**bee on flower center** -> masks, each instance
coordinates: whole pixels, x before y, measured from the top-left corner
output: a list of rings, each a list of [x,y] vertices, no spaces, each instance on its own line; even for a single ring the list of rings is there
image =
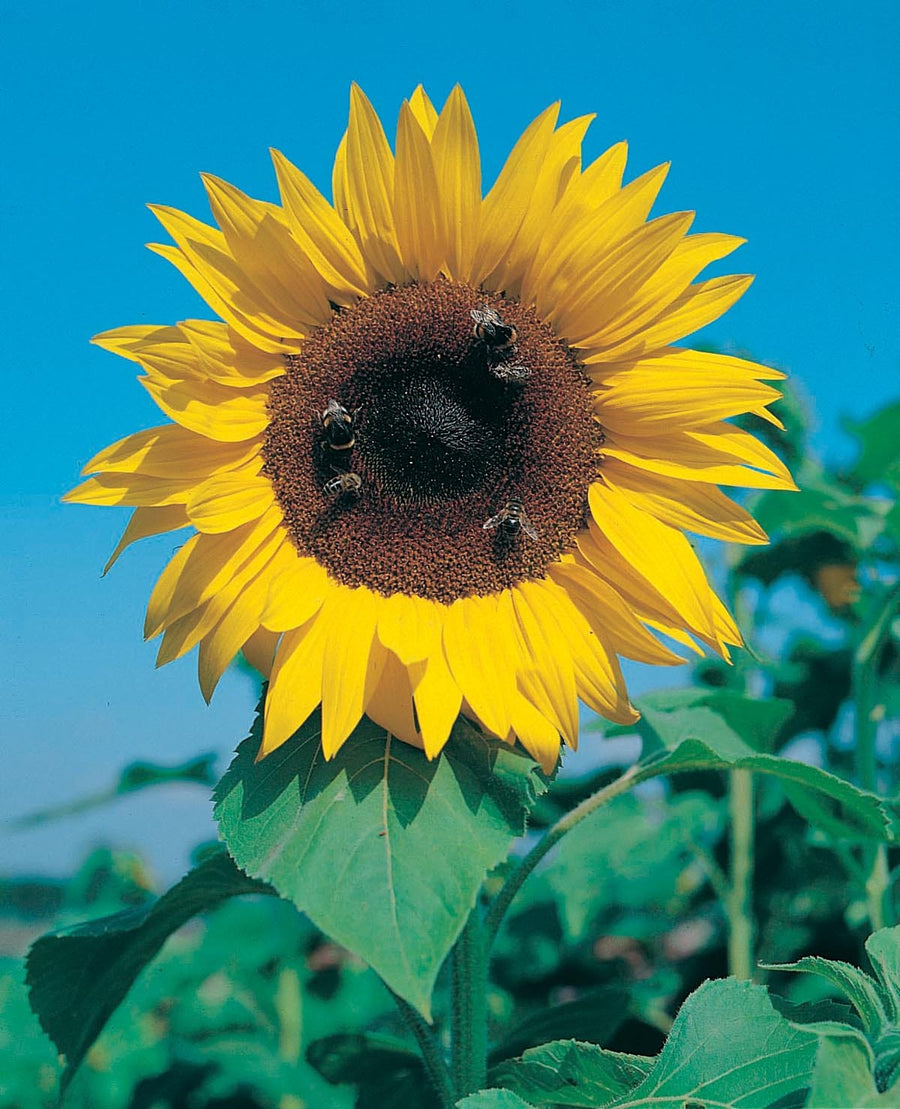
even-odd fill
[[[324,494],[335,498],[348,493],[358,495],[362,486],[362,479],[358,474],[351,472],[337,472],[337,476],[326,482],[323,488]]]
[[[328,445],[332,450],[350,450],[355,444],[355,431],[359,408],[351,413],[346,409],[335,399],[331,399],[319,416],[320,424],[324,430]]]
[[[517,497],[512,497],[506,503],[503,509],[497,514],[488,519],[483,525],[484,530],[499,529],[501,533],[510,538],[514,537],[521,531],[534,541],[538,541],[539,537],[537,530],[528,517],[521,500]]]
[[[502,382],[519,383],[531,376],[531,370],[526,366],[512,363],[518,357],[517,330],[513,325],[507,324],[495,310],[486,305],[469,311],[474,322],[473,335],[484,347],[487,355],[488,367],[492,375]]]

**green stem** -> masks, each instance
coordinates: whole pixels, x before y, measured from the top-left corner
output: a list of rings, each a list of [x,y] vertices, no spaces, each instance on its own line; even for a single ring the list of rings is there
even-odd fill
[[[609,801],[633,787],[642,777],[636,764],[611,783],[583,801],[554,824],[507,878],[491,905],[485,921],[485,943],[488,951],[495,938],[506,912],[522,885],[540,861],[568,831]]]
[[[488,947],[480,908],[476,904],[455,946],[452,959],[452,1073],[456,1099],[460,1099],[484,1087],[486,1083],[487,1065],[487,977]]]
[[[730,860],[731,875],[728,892],[724,907],[728,918],[728,965],[730,974],[740,979],[751,980],[754,972],[754,925],[752,913],[752,892],[754,857],[755,786],[752,772],[747,770],[733,770],[728,773],[731,847]]]
[[[432,1029],[411,1005],[391,990],[392,995],[405,1024],[416,1041],[422,1056],[426,1072],[431,1083],[439,1098],[441,1109],[451,1109],[456,1100],[454,1096],[450,1073]]]

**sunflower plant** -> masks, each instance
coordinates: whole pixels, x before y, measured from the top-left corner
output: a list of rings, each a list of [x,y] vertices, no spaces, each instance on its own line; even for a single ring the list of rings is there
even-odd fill
[[[528,902],[528,877],[558,843],[564,876],[577,874],[602,814],[618,814],[642,851],[631,790],[642,782],[686,772],[725,774],[728,812],[682,805],[666,828],[690,824],[727,910],[730,970],[741,980],[753,976],[752,849],[757,776],[780,781],[797,812],[861,848],[873,899],[883,895],[893,820],[870,774],[861,785],[776,752],[784,704],[748,695],[740,631],[684,533],[760,548],[769,538],[756,519],[719,486],[756,489],[765,515],[795,485],[787,466],[764,440],[784,427],[772,410],[783,373],[740,356],[677,345],[727,310],[750,285],[750,276],[699,277],[744,241],[728,234],[690,232],[693,212],[649,217],[668,170],[663,164],[624,184],[627,146],[618,143],[585,168],[580,150],[591,116],[560,124],[555,104],[528,126],[485,196],[473,117],[458,86],[438,113],[420,86],[401,107],[393,151],[366,96],[355,86],[328,199],[282,153],[272,151],[281,203],[255,200],[219,178],[203,176],[216,225],[153,205],[172,244],[151,246],[185,276],[219,319],[121,327],[94,341],[141,366],[143,384],[170,422],[126,437],[94,456],[67,501],[135,508],[107,569],[134,540],[190,528],[151,592],[144,631],[160,638],[160,665],[198,648],[199,685],[206,700],[238,652],[264,679],[257,718],[214,794],[224,851],[212,854],[161,899],[38,945],[30,967],[32,1002],[66,1060],[64,1088],[141,969],[185,920],[239,894],[277,895],[381,976],[416,1047],[417,1105],[644,1104],[720,1085],[718,1105],[752,1088],[787,1097],[807,1087],[823,1033],[794,1028],[749,981],[710,983],[688,999],[657,1062],[547,1035],[543,1056],[504,1064],[489,972],[511,910]],[[580,704],[604,720],[607,731],[641,735],[642,754],[615,776],[603,772],[567,804],[556,772],[583,730]],[[724,689],[702,687],[630,702],[618,657],[673,667],[688,651],[719,658]],[[730,1040],[717,1025],[736,1006],[757,1022],[746,1050],[747,1085],[726,1075]],[[677,1077],[694,1027],[706,1030],[708,1055],[683,1091]],[[315,1064],[338,1082],[349,1055],[338,1047]],[[731,869],[722,875],[711,854],[729,826]],[[835,597],[848,572],[831,569],[814,580]],[[583,922],[592,894],[584,888],[566,920]],[[78,964],[81,986],[57,972],[70,958]],[[385,1044],[365,1043],[364,1058],[381,1059]],[[766,555],[749,554],[743,564],[748,576]],[[544,832],[509,853],[530,827]]]

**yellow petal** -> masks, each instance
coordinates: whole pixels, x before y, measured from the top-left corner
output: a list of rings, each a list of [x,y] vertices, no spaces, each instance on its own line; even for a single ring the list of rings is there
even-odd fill
[[[285,373],[285,363],[282,355],[261,351],[225,324],[216,321],[198,320],[181,321],[178,329],[187,342],[196,362],[197,371],[201,377],[229,387],[244,388],[261,385]]]
[[[749,412],[760,414],[766,412],[765,406],[779,399],[782,393],[770,386],[751,378],[734,376],[723,380],[721,373],[698,370],[683,373],[667,359],[660,359],[657,366],[647,359],[606,378],[606,382],[595,394],[594,411],[604,429],[625,435],[660,437],[668,432],[700,427],[718,420]]]
[[[519,695],[514,701],[511,710],[511,726],[516,738],[530,755],[538,762],[545,774],[551,774],[556,767],[559,757],[560,735],[556,726],[550,721],[524,696]]]
[[[319,614],[300,627],[285,633],[279,645],[272,668],[269,688],[265,703],[263,740],[256,758],[258,762],[283,744],[307,719],[321,701],[324,650],[328,631],[327,621]]]
[[[155,506],[185,505],[196,485],[196,480],[191,478],[180,480],[171,477],[165,478],[141,474],[119,473],[105,473],[90,477],[62,496],[63,502],[112,506],[121,505],[146,507]]]
[[[519,672],[519,685],[523,692],[546,717],[548,707],[552,713],[549,717],[571,746],[577,743],[579,726],[576,688],[571,653],[557,622],[550,612],[551,604],[545,600],[539,582],[521,582],[509,592],[515,619],[521,632],[530,666]]]
[[[580,288],[583,277],[591,268],[602,267],[602,262],[616,244],[643,225],[667,174],[669,164],[664,164],[641,176],[575,222],[559,224],[555,234],[545,233],[546,259],[540,270],[535,269],[530,280],[536,305],[540,314],[545,316],[574,289]]]
[[[83,469],[82,473],[111,472],[140,473],[146,476],[202,480],[217,472],[238,468],[259,453],[260,444],[254,442],[218,443],[174,424],[156,427],[127,436],[96,454]]]
[[[494,185],[483,202],[479,241],[472,267],[472,283],[477,285],[502,262],[510,248],[526,215],[533,190],[551,142],[559,108],[558,102],[547,109],[532,122],[515,145]]]
[[[595,633],[606,639],[614,648],[616,653],[631,659],[653,665],[679,665],[685,661],[656,640],[636,618],[633,611],[609,583],[604,581],[595,573],[576,563],[560,563],[549,566],[550,578],[562,586]]]
[[[733,425],[722,423],[691,430],[669,432],[659,441],[650,441],[645,437],[610,434],[603,449],[604,456],[619,459],[637,468],[667,476],[722,485],[792,490],[797,488],[786,467],[776,455],[752,436]]]
[[[560,236],[570,228],[580,224],[620,189],[627,158],[627,143],[621,142],[612,147],[592,163],[583,174],[575,175],[553,210],[548,220],[522,283],[522,299],[533,300],[535,295],[534,278],[541,272],[548,257],[556,249]]]
[[[356,232],[364,257],[385,280],[399,282],[405,279],[406,273],[400,261],[392,207],[394,184],[394,161],[381,124],[373,108],[359,87],[354,83],[351,88],[350,118],[346,138],[344,187],[347,194],[342,198],[348,209],[349,224]]]
[[[208,704],[221,676],[234,657],[247,641],[259,628],[259,618],[266,599],[271,578],[296,557],[293,547],[285,541],[280,547],[269,563],[240,589],[237,596],[213,628],[201,641],[198,658],[198,675],[202,694]]]
[[[220,442],[242,442],[260,435],[268,425],[267,393],[260,391],[239,391],[221,386],[213,382],[174,382],[165,386],[149,378],[138,379],[163,412],[183,427]]]
[[[200,531],[206,533],[216,533],[228,531],[261,517],[275,502],[274,488],[268,478],[257,473],[261,462],[255,461],[250,466],[211,477],[196,488],[187,503],[187,511],[193,525]]]
[[[213,630],[239,596],[250,588],[255,578],[263,572],[268,580],[268,568],[274,563],[288,541],[282,533],[275,533],[266,540],[246,563],[242,566],[214,593],[205,597],[196,607],[191,608],[176,619],[172,614],[166,622],[166,630],[159,648],[156,665],[162,666],[185,654]]]
[[[426,755],[430,760],[438,755],[447,741],[461,708],[462,696],[459,687],[451,674],[442,646],[438,644],[426,662],[414,664],[413,673],[415,706]]]
[[[123,551],[131,544],[143,538],[179,529],[188,526],[189,522],[185,508],[181,504],[167,506],[149,506],[135,509],[123,534],[103,569],[103,576],[109,571]]]
[[[652,221],[627,235],[607,253],[586,268],[576,289],[547,315],[548,321],[556,324],[558,330],[576,345],[589,344],[597,333],[617,319],[618,314],[676,248],[693,220],[693,213],[675,213]]]
[[[672,253],[632,296],[626,305],[621,305],[614,318],[585,341],[599,348],[610,346],[634,334],[661,316],[707,265],[728,255],[747,241],[739,237],[716,233],[703,233],[689,236],[680,242]]]
[[[608,719],[623,723],[633,722],[638,716],[629,701],[623,675],[615,655],[601,638],[597,636],[562,587],[548,580],[544,585],[544,595],[550,605],[571,653],[578,695],[588,706]]]
[[[254,558],[275,539],[283,535],[281,511],[273,507],[259,520],[218,535],[195,535],[175,554],[161,575],[150,597],[144,631],[145,638],[153,638],[165,626],[185,615],[228,586]]]
[[[384,649],[375,639],[379,598],[367,588],[343,589],[331,591],[324,604],[319,618],[328,622],[328,635],[324,650],[322,685],[322,748],[326,759],[332,758],[359,722],[379,677],[385,655]],[[375,651],[382,664],[374,673],[370,665],[370,657]]]
[[[401,259],[407,271],[418,280],[430,281],[436,277],[444,259],[439,249],[438,216],[436,201],[438,190],[429,142],[406,102],[401,105],[398,122],[396,162],[394,172],[393,207],[394,222]]]
[[[638,354],[655,351],[696,331],[719,318],[739,299],[752,283],[752,275],[730,275],[693,284],[656,320],[647,327],[599,352],[602,360],[620,360]],[[595,352],[587,351],[588,358]]]
[[[471,276],[472,263],[479,236],[481,208],[481,170],[477,136],[469,108],[461,88],[458,84],[451,92],[434,129],[432,149],[438,191],[441,240],[449,277],[467,282]]]
[[[509,251],[499,268],[484,279],[491,287],[506,289],[513,295],[519,295],[523,278],[531,263],[546,229],[548,221],[569,176],[580,169],[581,143],[593,116],[584,116],[563,125],[552,135],[542,164],[533,186],[526,210]]]
[[[378,635],[380,642],[397,657],[404,666],[427,659],[440,645],[441,627],[436,604],[423,598],[397,593],[383,600],[379,608]]]
[[[292,237],[277,207],[256,201],[220,178],[207,174],[201,174],[214,216],[222,231],[229,251],[242,271],[261,293],[273,313],[295,324],[299,321],[304,331],[329,321],[331,313],[321,276]]]
[[[635,468],[618,459],[606,458],[603,464],[603,477],[607,484],[623,493],[639,509],[649,513],[670,526],[730,542],[748,544],[763,544],[768,542],[768,536],[750,514],[713,485],[670,477]]]
[[[444,649],[451,675],[475,714],[488,730],[501,737],[506,736],[510,728],[510,706],[516,695],[514,672],[509,661],[503,635],[496,633],[496,598],[471,596],[457,600],[447,610],[444,628]]]
[[[177,244],[176,249],[150,243],[150,249],[164,257],[177,267],[217,313],[250,341],[264,350],[277,351],[282,348],[282,339],[301,339],[306,332],[277,305],[273,303],[238,264],[228,249],[224,234],[175,209],[165,206],[149,205],[151,209]]]
[[[267,629],[277,632],[290,630],[304,624],[317,613],[329,592],[335,587],[324,570],[315,559],[297,556],[294,562],[272,579],[265,605],[261,613],[260,623]]]
[[[681,533],[633,507],[627,499],[601,481],[593,483],[589,491],[589,502],[592,516],[598,528],[619,553],[626,560],[674,605],[687,624],[714,637],[715,631],[709,596],[710,590],[703,569],[685,537]]]
[[[423,745],[421,737],[417,730],[413,710],[413,701],[408,672],[393,654],[385,653],[383,668],[377,685],[369,698],[366,708],[366,715],[378,725],[405,742],[421,749]]]
[[[433,138],[438,120],[438,114],[432,102],[426,93],[421,83],[415,89],[409,99],[409,106],[414,117],[430,142]]]
[[[279,634],[271,632],[264,628],[258,628],[243,645],[241,650],[247,662],[259,672],[267,680],[270,676],[276,651],[280,638]]]
[[[302,172],[291,163],[278,151],[273,149],[271,153],[275,167],[282,201],[292,234],[313,263],[339,303],[350,305],[356,298],[369,292],[364,263],[358,244],[335,210]]]

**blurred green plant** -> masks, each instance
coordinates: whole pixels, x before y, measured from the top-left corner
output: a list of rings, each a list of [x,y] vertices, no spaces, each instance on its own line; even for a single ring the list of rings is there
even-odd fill
[[[790,393],[780,407],[787,432],[753,426],[793,463],[801,493],[761,493],[752,508],[774,541],[723,566],[723,582],[749,644],[732,665],[700,663],[694,687],[646,696],[636,728],[609,728],[596,740],[600,769],[547,779],[527,757],[462,726],[435,763],[366,722],[332,763],[319,761],[315,718],[261,765],[253,763],[254,736],[244,742],[216,791],[218,820],[227,849],[206,850],[183,882],[156,899],[139,860],[109,852],[94,855],[69,884],[19,880],[5,886],[7,950],[12,955],[51,924],[58,930],[37,940],[27,960],[31,1003],[53,1046],[28,1013],[23,963],[9,956],[0,969],[0,1109],[53,1106],[60,1065],[67,1106],[221,1109],[242,1107],[569,1106],[900,1106],[897,764],[900,753],[900,404],[850,428],[858,444],[853,464],[828,467],[810,456],[802,407]],[[184,772],[199,782],[206,772],[200,759]]]

